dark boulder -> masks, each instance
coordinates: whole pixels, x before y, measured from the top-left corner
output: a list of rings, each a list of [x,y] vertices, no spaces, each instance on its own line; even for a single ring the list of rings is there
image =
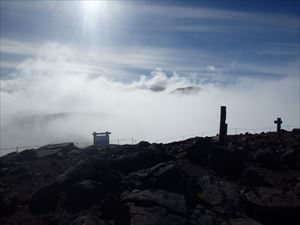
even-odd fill
[[[206,166],[212,168],[221,174],[240,175],[240,171],[243,169],[246,159],[246,155],[243,150],[236,149],[232,149],[225,146],[220,145],[212,140],[211,138],[201,138],[193,140],[190,144],[186,146],[188,156],[192,162],[202,166]]]
[[[4,167],[0,169],[0,177],[6,176],[8,173],[10,169],[6,167]]]
[[[28,173],[29,171],[26,167],[19,165],[15,165],[14,167],[10,168],[9,173],[11,175],[18,175]]]
[[[55,182],[53,182],[43,187],[36,192],[35,192],[30,201],[30,204],[29,209],[31,213],[36,214],[40,214],[51,211],[55,210],[58,201],[59,195],[59,183]]]
[[[145,141],[142,141],[138,143],[135,147],[138,149],[147,149],[151,144],[149,142]]]
[[[252,159],[253,160],[255,164],[259,165],[261,167],[272,169],[276,169],[280,168],[280,164],[279,159],[275,151],[271,151],[273,150],[267,148],[263,148],[251,153]]]
[[[114,194],[109,194],[101,201],[100,205],[101,217],[107,219],[113,219],[115,216],[116,209],[118,201],[118,197]]]
[[[73,185],[66,191],[64,200],[63,205],[71,211],[78,211],[89,208],[96,203],[100,203],[104,199],[105,199],[107,195],[117,193],[119,192],[119,188],[120,178],[116,173],[111,172],[106,174],[102,177],[101,181],[97,181],[89,179],[78,182]],[[107,203],[106,206],[108,206],[108,198],[107,201],[102,203]]]
[[[22,161],[27,161],[34,160],[38,158],[38,154],[32,150],[25,150],[23,151],[19,153],[18,152],[17,159],[17,160]]]
[[[281,155],[280,160],[280,164],[286,168],[289,168],[300,169],[300,151],[295,148],[296,149],[289,149],[287,150]]]
[[[266,225],[280,225],[284,224],[295,225],[300,221],[300,213],[299,215],[300,207],[300,197],[299,193],[291,192],[284,192],[280,190],[272,188],[262,187],[256,187],[244,192],[243,197],[247,207],[247,211],[250,217],[254,218]]]
[[[137,225],[141,224],[146,225],[155,225],[159,224],[168,225],[177,225],[186,224],[187,220],[187,211],[184,196],[160,190],[135,190],[131,192],[126,192],[121,195],[121,206],[118,213],[116,223],[118,225]]]
[[[165,208],[169,211],[174,213],[175,214],[179,214],[183,216],[187,216],[187,212],[185,200],[184,196],[182,195],[161,190],[134,190],[130,192],[125,192],[121,195],[120,199],[122,203],[132,202],[136,204],[136,205],[147,206],[160,206]]]
[[[236,219],[232,219],[228,220],[228,225],[262,225],[262,224],[255,220],[250,218],[234,218]]]
[[[250,166],[245,169],[242,177],[242,181],[245,185],[250,186],[260,186],[277,187],[281,187],[285,185],[286,185],[288,179],[293,179],[293,176],[297,176],[297,174],[290,174],[272,170],[269,169]]]
[[[17,208],[18,199],[15,195],[7,194],[3,195],[5,196],[0,196],[0,218],[3,217],[7,217],[11,216],[16,212]]]
[[[39,148],[34,150],[38,155],[38,157],[55,156],[62,156],[66,154],[72,150],[77,149],[77,147],[71,142],[67,142],[65,143],[55,144],[51,144],[44,146],[43,146]]]
[[[157,164],[161,162],[163,162],[171,160],[172,158],[164,152],[162,151],[158,151],[145,150],[137,152],[126,155],[119,156],[118,158],[112,160],[111,163],[111,167],[123,173],[128,174],[128,173],[143,169],[148,168]]]
[[[190,159],[190,160],[199,164],[206,164],[207,162],[209,152],[211,152],[214,147],[213,140],[210,138],[201,138],[192,141],[188,144],[186,145],[186,149],[188,156]]]
[[[16,152],[13,152],[9,153],[1,157],[1,161],[6,162],[12,161],[16,161],[17,159],[18,153]]]
[[[123,180],[123,184],[128,187],[132,189],[160,189],[165,190],[170,192],[179,193],[185,194],[186,190],[186,176],[177,164],[177,163],[173,161],[169,161],[169,162],[157,164],[156,166],[146,169],[142,170],[132,173]]]
[[[107,223],[106,222],[101,220],[95,216],[87,215],[85,216],[80,216],[73,221],[72,221],[70,225],[107,225]]]
[[[208,156],[207,161],[210,167],[220,174],[228,175],[233,176],[239,176],[244,168],[244,164],[246,160],[246,157],[241,150],[231,149],[221,146],[214,146],[216,147],[212,149],[208,152]]]
[[[78,211],[89,208],[92,206],[101,199],[107,194],[109,190],[104,190],[106,189],[103,183],[91,180],[84,180],[74,185],[67,190],[63,204],[64,206],[65,207],[71,211],[77,212]]]
[[[199,203],[209,208],[212,208],[214,211],[224,215],[225,216],[232,216],[230,217],[238,216],[242,212],[241,203],[241,196],[239,191],[239,187],[235,184],[228,181],[221,180],[209,175],[205,175],[197,178],[198,193],[196,193]]]
[[[133,203],[127,203],[121,206],[120,212],[116,220],[116,225],[172,225],[183,225],[187,224],[187,220],[186,218],[179,215],[170,213],[168,210],[163,207],[157,206],[149,206],[145,207],[141,206],[138,206]]]
[[[58,177],[58,181],[62,186],[67,187],[70,185],[80,181],[89,179],[96,180],[101,180],[105,174],[106,174],[109,169],[108,161],[107,160],[105,155],[103,154],[97,154],[99,155],[94,155],[87,157],[86,158],[82,160],[74,166],[71,167]]]
[[[228,225],[221,216],[217,213],[207,208],[202,206],[203,205],[198,205],[196,208],[190,211],[189,225]]]

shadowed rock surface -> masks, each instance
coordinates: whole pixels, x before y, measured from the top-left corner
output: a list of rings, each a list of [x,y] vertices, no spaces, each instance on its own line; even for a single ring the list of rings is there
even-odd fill
[[[29,149],[19,153],[12,153],[0,158],[0,224],[77,225],[81,224],[96,225],[197,225],[298,225],[300,220],[300,135],[299,131],[289,132],[283,131],[280,137],[275,133],[269,133],[228,136],[227,143],[221,146],[211,138],[193,138],[183,141],[166,144],[151,144],[143,141],[136,145],[112,146],[106,149],[96,151],[92,148],[80,149],[75,147],[73,143],[65,143],[45,146],[38,149]]]

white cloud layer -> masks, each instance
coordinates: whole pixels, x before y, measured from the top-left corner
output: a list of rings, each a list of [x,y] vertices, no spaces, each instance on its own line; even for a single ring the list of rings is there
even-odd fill
[[[289,76],[280,80],[267,80],[244,78],[240,78],[232,85],[222,87],[196,82],[192,76],[181,76],[176,73],[168,74],[159,68],[154,70],[149,77],[142,76],[135,81],[128,83],[124,83],[114,80],[105,73],[105,69],[101,70],[97,69],[80,61],[72,50],[61,45],[53,44],[36,50],[36,54],[22,62],[19,66],[17,75],[8,79],[1,79],[1,143],[0,148],[29,145],[37,145],[64,141],[85,142],[92,142],[92,131],[112,131],[112,139],[133,138],[139,140],[155,141],[163,138],[179,136],[186,136],[190,134],[200,134],[211,130],[218,129],[219,119],[219,108],[222,104],[227,106],[229,128],[247,128],[251,129],[274,126],[273,122],[276,117],[282,117],[284,125],[299,125],[299,81],[297,76]],[[177,88],[191,86],[200,86],[202,90],[192,95],[171,95],[171,91]]]

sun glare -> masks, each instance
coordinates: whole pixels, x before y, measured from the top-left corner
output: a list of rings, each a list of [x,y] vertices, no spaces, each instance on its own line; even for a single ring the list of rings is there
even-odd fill
[[[101,7],[105,6],[105,1],[89,0],[84,0],[86,1],[81,1],[81,6],[84,12],[90,14],[97,13],[98,10],[101,10]]]
[[[105,40],[107,41],[111,41],[111,37],[117,34],[115,33],[119,31],[117,29],[113,29],[114,27],[119,26],[124,22],[121,18],[124,13],[124,9],[121,3],[117,1],[99,0],[83,0],[78,2],[79,9],[79,13],[78,19],[79,19],[82,31],[82,36],[86,42],[92,45],[104,45]]]
[[[97,30],[100,26],[98,25],[103,24],[109,24],[108,15],[107,1],[103,0],[82,0],[84,1],[80,1],[80,7],[82,12],[83,18],[83,32],[86,34],[92,35],[96,35],[97,34]]]

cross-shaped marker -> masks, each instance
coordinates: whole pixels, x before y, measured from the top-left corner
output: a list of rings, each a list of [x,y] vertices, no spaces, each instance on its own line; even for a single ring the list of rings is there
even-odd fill
[[[277,132],[279,133],[281,130],[281,126],[282,122],[281,118],[276,118],[278,119],[273,122],[276,124],[277,124]]]

